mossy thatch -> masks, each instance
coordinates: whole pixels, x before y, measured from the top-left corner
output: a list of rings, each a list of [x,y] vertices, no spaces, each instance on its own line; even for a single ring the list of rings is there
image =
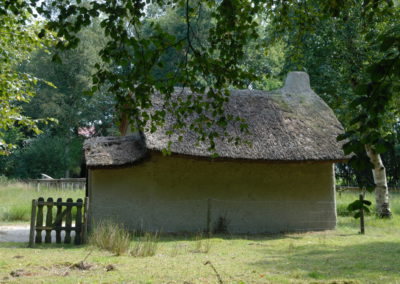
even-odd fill
[[[245,119],[248,126],[249,134],[241,133],[238,126],[233,122],[229,123],[227,129],[228,134],[233,137],[240,136],[244,142],[249,140],[249,144],[243,143],[236,145],[221,137],[216,140],[216,152],[220,158],[242,159],[276,161],[334,161],[346,159],[340,145],[336,140],[337,135],[343,132],[343,128],[332,111],[321,98],[311,90],[308,75],[303,72],[290,72],[286,80],[285,85],[282,89],[270,92],[255,90],[232,90],[229,101],[225,106],[225,112]],[[148,150],[160,151],[168,147],[168,141],[172,142],[171,153],[194,156],[210,157],[207,143],[197,143],[197,133],[186,129],[180,142],[178,134],[167,135],[166,130],[170,129],[174,122],[173,116],[167,116],[165,126],[152,133],[146,133],[140,136],[101,138],[104,143],[100,143],[98,138],[87,140],[85,144],[86,161],[89,166],[118,165],[135,162]],[[163,104],[162,96],[156,94],[153,99],[153,109],[161,109]],[[191,93],[187,90],[177,89],[174,96],[184,96]],[[114,157],[124,156],[123,160],[119,158],[112,162]],[[114,153],[121,150],[120,154]]]

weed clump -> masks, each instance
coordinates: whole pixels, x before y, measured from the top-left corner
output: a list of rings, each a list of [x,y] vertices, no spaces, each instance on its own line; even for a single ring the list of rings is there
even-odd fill
[[[106,221],[101,221],[95,225],[92,232],[89,236],[89,244],[96,247],[112,252],[118,256],[124,254],[129,253],[130,249],[131,236],[129,232],[121,225],[113,222],[109,220],[104,220]]]
[[[211,242],[209,238],[204,238],[202,233],[195,235],[194,243],[194,247],[193,252],[198,253],[207,253],[210,251],[211,247]]]
[[[137,237],[132,243],[133,237],[132,239],[133,234],[129,233],[122,225],[113,222],[109,220],[103,220],[95,225],[92,232],[89,236],[89,244],[95,247],[109,251],[118,256],[125,254],[137,257],[142,257],[153,256],[156,254],[158,246],[158,234],[146,233]]]
[[[134,246],[131,251],[130,254],[133,256],[138,257],[142,257],[153,256],[156,254],[158,247],[158,233],[144,233],[144,235],[138,238],[135,242]]]
[[[5,211],[1,217],[1,220],[6,221],[28,221],[30,218],[30,208],[27,206],[12,206],[6,211]]]

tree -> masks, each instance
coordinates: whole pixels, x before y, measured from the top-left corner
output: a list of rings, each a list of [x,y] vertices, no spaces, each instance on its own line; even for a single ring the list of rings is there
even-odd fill
[[[268,23],[259,24],[257,31],[259,38],[249,41],[245,48],[243,59],[238,62],[241,68],[250,72],[255,75],[256,80],[245,81],[246,87],[267,90],[281,88],[282,72],[284,61],[284,46],[282,42],[266,45],[265,43],[270,41],[268,33]],[[148,8],[146,18],[142,30],[143,35],[148,36],[152,35],[152,25],[159,25],[162,29],[179,38],[185,38],[186,24],[185,7],[179,7],[176,9],[169,8],[165,10],[160,9],[159,5],[151,4]],[[215,23],[209,20],[214,9],[203,6],[199,10],[193,25],[191,27],[194,31],[195,36],[192,44],[194,48],[200,48],[203,46],[209,46],[208,33],[211,28],[215,27]],[[177,67],[184,59],[184,54],[175,49],[169,49],[160,58],[160,63],[154,70],[152,74],[157,80],[164,80],[167,76],[167,74],[177,72]],[[263,15],[256,21],[264,23],[267,16]]]
[[[245,50],[248,42],[259,37],[258,31],[261,21],[258,20],[262,12],[271,15],[275,24],[279,22],[279,29],[286,29],[292,27],[294,8],[301,12],[301,29],[305,32],[310,30],[322,19],[340,16],[357,1],[345,0],[321,1],[314,0],[302,1],[293,0],[235,1],[230,0],[214,1],[192,1],[188,0],[156,1],[162,9],[184,7],[185,28],[184,37],[178,37],[163,29],[157,24],[151,25],[152,33],[147,37],[140,32],[146,15],[147,5],[142,1],[122,0],[81,2],[81,0],[71,1],[51,1],[43,2],[33,0],[29,2],[9,2],[9,8],[19,10],[18,4],[24,7],[37,4],[36,10],[49,20],[47,27],[56,32],[59,39],[57,46],[60,51],[76,47],[79,42],[78,31],[85,26],[89,26],[94,18],[100,18],[102,26],[109,40],[106,45],[99,53],[106,64],[112,62],[118,67],[110,70],[99,64],[93,79],[93,92],[106,84],[109,91],[115,95],[118,108],[128,112],[131,121],[135,120],[137,127],[151,131],[164,122],[166,112],[172,113],[177,119],[170,131],[179,132],[188,128],[197,132],[200,141],[208,140],[211,151],[215,149],[214,139],[219,136],[219,132],[209,126],[216,125],[223,129],[227,125],[226,121],[239,118],[224,116],[224,104],[229,98],[229,87],[242,87],[255,79],[254,75],[240,64],[245,55]],[[362,140],[359,145],[371,145],[372,151],[379,152],[383,131],[373,131],[384,123],[382,112],[391,106],[393,93],[383,89],[389,86],[394,89],[393,77],[379,69],[388,62],[383,59],[378,68],[366,69],[371,76],[367,76],[360,81],[359,89],[366,90],[353,105],[367,112],[358,116],[355,128],[347,134],[347,138],[358,132],[345,148],[346,152],[360,152],[356,142]],[[196,16],[204,5],[213,9],[210,21],[215,23],[207,32],[208,44],[196,47],[194,43],[197,36],[194,28]],[[153,71],[160,63],[160,58],[170,49],[174,49],[183,55],[176,72],[167,73],[164,80],[157,80],[153,75]],[[385,13],[393,13],[395,1],[362,0],[361,10],[367,19],[381,16]],[[173,85],[185,86],[198,93],[207,93],[201,98],[189,96],[184,100],[176,102],[172,99]],[[151,105],[151,94],[157,91],[163,94],[166,102],[163,110],[153,113],[148,113],[148,109]],[[383,36],[380,41],[388,43],[387,39],[392,38],[386,46],[396,50],[397,36]],[[197,112],[199,119],[189,125],[184,124],[184,119],[192,112]],[[396,71],[391,67],[398,66],[399,56],[391,54],[390,73],[395,75]],[[246,125],[243,120],[239,128],[246,131]],[[383,73],[385,78],[373,78]],[[379,105],[375,101],[377,97],[381,99]],[[368,118],[372,114],[374,123]],[[382,88],[377,96],[376,89]],[[301,42],[301,32],[297,40]],[[376,63],[366,64],[372,67]],[[121,68],[128,72],[120,72]],[[54,60],[59,58],[56,54]]]
[[[41,126],[42,134],[38,136],[27,133],[22,133],[26,143],[20,143],[11,130],[6,131],[6,140],[20,147],[13,150],[9,156],[1,158],[4,166],[1,170],[8,175],[19,178],[38,177],[42,172],[54,177],[60,177],[79,176],[83,158],[82,145],[83,141],[82,132],[86,129],[90,129],[93,135],[108,135],[113,123],[114,102],[112,96],[104,92],[97,92],[90,96],[84,95],[84,91],[90,88],[93,66],[99,61],[98,52],[104,42],[99,25],[93,24],[80,32],[81,43],[78,48],[60,53],[62,60],[61,64],[50,61],[54,48],[49,48],[48,52],[38,51],[31,56],[29,61],[22,63],[20,69],[24,72],[52,82],[54,87],[38,82],[35,87],[35,95],[28,104],[24,105],[22,110],[24,114],[34,119],[45,116],[55,118],[59,122]]]
[[[0,155],[8,153],[14,144],[8,143],[4,140],[5,132],[14,127],[26,127],[39,134],[38,123],[41,119],[33,119],[27,116],[22,113],[22,104],[29,102],[34,93],[34,85],[38,82],[38,78],[28,73],[18,71],[18,66],[24,61],[28,60],[34,50],[40,49],[44,49],[48,41],[39,39],[37,35],[40,29],[31,16],[27,7],[16,7],[8,9],[3,0],[0,5],[0,85]]]
[[[358,180],[360,186],[370,188],[375,184],[377,214],[381,216],[390,216],[388,193],[385,170],[380,155],[385,149],[383,145],[396,119],[396,111],[390,107],[394,101],[388,98],[384,99],[382,93],[368,101],[365,96],[367,92],[364,88],[371,80],[371,68],[384,57],[386,52],[380,49],[376,42],[380,37],[384,37],[385,31],[392,28],[393,19],[396,19],[396,8],[386,4],[379,4],[374,14],[369,13],[363,2],[359,1],[350,4],[335,17],[321,20],[308,32],[302,28],[304,2],[292,7],[293,18],[290,32],[284,33],[288,43],[291,47],[288,60],[288,65],[304,68],[309,72],[315,87],[334,110],[348,131],[347,137],[353,136],[351,140],[343,146],[346,153],[357,152],[357,156],[352,157],[350,164],[354,166],[358,173],[364,172],[371,161],[373,169],[373,182],[363,176]],[[375,124],[374,129],[360,128],[360,123],[364,124],[374,116],[375,121],[369,125]],[[322,8],[320,3],[314,3],[308,6],[312,13]],[[386,96],[396,96],[396,92],[393,88]],[[378,76],[384,69],[374,71],[372,76]],[[381,109],[376,107],[375,100],[379,100]],[[396,78],[391,78],[390,82],[396,82]],[[370,135],[371,131],[375,131],[374,137]],[[360,97],[361,92],[365,93]],[[296,39],[301,37],[301,41]]]
[[[352,127],[342,138],[351,140],[346,144],[344,149],[348,152],[355,152],[357,155],[365,149],[372,164],[374,177],[376,188],[377,214],[382,217],[389,217],[391,214],[389,206],[389,200],[386,173],[386,170],[381,159],[380,154],[385,152],[393,129],[398,122],[400,117],[398,106],[400,99],[400,73],[399,69],[400,65],[400,23],[397,21],[387,26],[381,35],[374,40],[381,54],[380,58],[368,66],[366,70],[367,75],[356,91],[357,96],[352,102],[352,107],[358,107],[359,112],[352,122]],[[398,20],[400,15],[397,10],[394,15]]]

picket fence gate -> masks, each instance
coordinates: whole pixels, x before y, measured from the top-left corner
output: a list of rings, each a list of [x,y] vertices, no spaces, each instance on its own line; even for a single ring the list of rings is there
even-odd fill
[[[36,244],[42,243],[42,232],[45,232],[44,243],[52,243],[52,231],[55,231],[55,240],[57,244],[62,243],[62,231],[65,231],[64,243],[69,244],[72,242],[71,232],[75,231],[74,244],[78,245],[86,242],[87,234],[87,219],[89,199],[86,197],[84,202],[80,197],[75,203],[71,197],[64,202],[59,197],[55,203],[52,198],[48,198],[46,202],[42,197],[32,200],[31,222],[30,226],[29,245],[32,248],[36,242]],[[53,208],[56,208],[55,218],[53,221]],[[45,221],[45,225],[44,222],[44,208],[46,208]],[[74,217],[72,213],[75,206],[76,212]]]

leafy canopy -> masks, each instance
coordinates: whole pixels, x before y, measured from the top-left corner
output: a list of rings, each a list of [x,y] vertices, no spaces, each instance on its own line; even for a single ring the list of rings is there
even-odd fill
[[[41,132],[37,125],[40,120],[34,120],[24,115],[22,111],[22,104],[28,102],[34,94],[34,85],[38,82],[38,78],[28,73],[19,71],[18,68],[21,63],[29,59],[33,51],[39,49],[43,49],[48,40],[41,40],[36,36],[40,29],[26,9],[18,10],[18,14],[16,15],[5,9],[4,3],[0,3],[0,8],[0,104],[0,154],[5,154],[11,149],[12,145],[5,142],[4,138],[5,132],[15,126],[20,127],[26,127],[37,133]]]
[[[213,1],[209,0],[190,0],[154,1],[162,10],[184,8],[184,33],[174,34],[163,28],[157,23],[150,23],[151,33],[144,34],[142,29],[148,12],[146,2],[137,0],[83,1],[50,0],[44,1],[32,0],[7,2],[3,6],[17,14],[24,9],[33,11],[32,6],[41,15],[48,20],[46,28],[55,31],[59,40],[56,46],[61,51],[76,47],[80,41],[77,34],[83,27],[91,25],[94,19],[100,19],[105,35],[109,40],[100,52],[104,64],[97,64],[93,82],[92,93],[106,84],[110,93],[115,95],[119,110],[129,113],[130,121],[136,120],[138,128],[153,131],[165,121],[166,113],[170,113],[176,117],[176,121],[169,133],[192,129],[198,133],[200,141],[209,140],[211,150],[215,149],[214,139],[224,133],[211,126],[217,125],[224,131],[228,120],[237,120],[241,122],[240,129],[246,131],[246,123],[238,118],[225,116],[224,111],[224,103],[228,100],[230,87],[240,88],[257,79],[250,70],[244,69],[242,64],[247,44],[259,37],[258,29],[262,23],[261,14],[268,16],[268,20],[279,29],[290,29],[297,20],[304,32],[312,30],[321,18],[339,17],[357,1],[345,0],[320,1],[312,0],[258,0],[254,1],[236,0]],[[392,84],[394,77],[387,75],[380,77],[374,76],[384,68],[388,70],[397,70],[398,58],[396,48],[399,34],[393,26],[393,32],[386,31],[379,39],[388,56],[370,66],[370,75],[359,85],[365,96],[353,104],[364,109],[381,123],[382,109],[386,110],[392,101],[391,97],[396,87]],[[362,0],[361,11],[366,19],[373,18],[396,9],[393,1]],[[162,55],[173,50],[182,54],[174,72],[168,72],[162,80],[154,77],[154,70],[162,65]],[[211,11],[209,30],[205,41],[199,41],[200,36],[196,32],[196,18],[205,8]],[[376,138],[371,132],[376,125],[361,115],[356,122],[362,131],[367,130],[364,143],[376,144]],[[190,96],[176,100],[172,95],[176,85],[187,87],[198,93],[205,93],[204,97]],[[147,110],[151,107],[151,95],[159,91],[165,98],[164,109],[151,113]],[[185,119],[194,112],[199,118],[186,124]],[[299,33],[296,39],[300,43],[303,35]],[[347,146],[347,150],[355,151],[354,147]],[[45,28],[38,35],[45,36]],[[114,64],[115,68],[107,68],[110,63]],[[393,76],[397,76],[395,71],[390,71]],[[375,102],[378,95],[380,103]],[[398,21],[394,21],[394,26],[398,25]],[[54,60],[60,59],[56,54]]]

